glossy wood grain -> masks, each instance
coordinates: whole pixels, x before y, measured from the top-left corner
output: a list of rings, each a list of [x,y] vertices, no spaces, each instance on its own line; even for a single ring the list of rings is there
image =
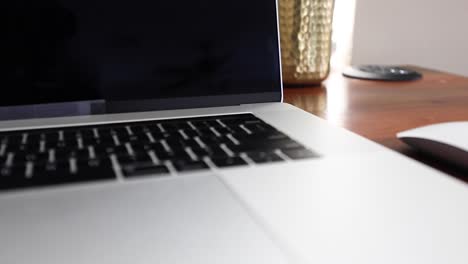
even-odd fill
[[[332,73],[322,86],[300,87],[285,87],[285,101],[323,118],[335,125],[343,127],[392,149],[468,181],[468,172],[460,170],[433,158],[425,156],[415,151],[400,141],[395,136],[397,132],[420,126],[436,123],[452,121],[468,120],[468,78],[421,68],[411,67],[423,73],[423,78],[417,81],[405,82],[388,82],[357,80],[345,78],[338,72]]]

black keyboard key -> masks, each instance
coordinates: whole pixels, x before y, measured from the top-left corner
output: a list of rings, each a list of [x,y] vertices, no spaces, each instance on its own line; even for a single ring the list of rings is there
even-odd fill
[[[223,124],[231,126],[236,126],[245,124],[250,121],[258,121],[263,122],[261,121],[252,115],[244,115],[242,116],[232,118],[228,117],[219,118]]]
[[[94,146],[100,144],[100,140],[98,138],[90,137],[86,137],[81,139],[84,146]],[[58,144],[60,144],[59,142]]]
[[[215,165],[219,167],[229,167],[234,166],[247,165],[247,164],[242,158],[238,157],[228,157],[226,158],[213,158],[212,160]]]
[[[112,133],[118,135],[119,137],[128,136],[130,135],[129,130],[124,126],[122,127],[113,127],[112,129]],[[131,131],[131,128],[130,129]]]
[[[132,147],[135,152],[147,152],[151,150],[155,151],[155,149],[164,150],[163,146],[158,143],[151,143],[147,142],[141,143],[143,142],[139,142],[137,143],[132,143]]]
[[[100,159],[92,159],[85,161],[79,161],[77,164],[77,171],[74,173],[79,181],[103,180],[104,179],[115,179],[115,173],[112,167],[110,160],[106,158]]]
[[[196,140],[192,139],[188,139],[190,140],[185,140],[184,143],[185,146],[193,148],[197,148],[201,147],[199,143]]]
[[[134,135],[140,135],[144,134],[148,132],[150,132],[150,130],[144,125],[135,125],[131,126],[131,129]]]
[[[185,147],[185,145],[183,139],[178,137],[173,136],[169,138],[165,140],[165,141],[169,147],[171,149],[174,151],[182,149],[186,148]]]
[[[198,157],[200,158],[201,157],[207,156],[209,155],[209,151],[208,153],[207,149],[202,148],[198,146],[193,146],[195,147],[190,147],[190,149],[193,153],[194,154]]]
[[[218,121],[214,120],[207,120],[209,121],[205,121],[205,123],[208,127],[212,127],[217,128],[223,127]]]
[[[79,160],[77,164],[78,170],[81,170],[82,168],[86,169],[90,169],[102,167],[112,167],[111,164],[111,162],[109,158],[97,158],[95,159]]]
[[[111,154],[121,155],[125,155],[129,154],[127,148],[124,146],[116,146],[108,144],[101,144],[94,146],[94,150],[97,156],[107,156]]]
[[[199,138],[200,142],[208,146],[219,145],[221,140],[221,138],[215,136],[201,135]]]
[[[6,142],[10,145],[19,145],[21,143],[22,139],[22,135],[18,134],[16,135],[10,135],[6,137]]]
[[[59,139],[68,141],[75,140],[79,131],[71,128],[64,130],[62,130],[63,138]]]
[[[285,155],[294,160],[304,159],[311,158],[316,158],[320,156],[310,150],[303,148],[296,148],[294,149],[283,149],[282,151]]]
[[[69,154],[70,157],[74,157],[81,160],[82,159],[88,159],[90,158],[89,154],[89,150],[86,148],[82,148],[84,149],[75,149],[70,151]]]
[[[151,134],[153,138],[155,141],[159,141],[170,137],[172,135],[168,133],[154,132],[152,130]]]
[[[275,130],[266,125],[259,123],[261,124],[245,124],[244,127],[246,129],[253,133],[253,134],[262,133],[269,131],[273,131]]]
[[[50,131],[52,132],[47,132],[43,133],[40,135],[41,139],[47,142],[58,141],[59,139],[59,135],[58,131]]]
[[[158,176],[170,174],[168,168],[164,165],[158,165],[151,163],[133,163],[135,164],[124,166],[123,165],[122,170],[125,177],[146,176]]]
[[[29,178],[28,180],[25,176],[25,167],[23,166],[12,166],[8,167],[0,167],[0,190],[6,190],[10,189],[23,188],[27,186],[28,186]]]
[[[25,176],[25,165],[9,166],[2,165],[1,167],[0,165],[0,179],[5,178],[13,177],[14,178],[21,178]]]
[[[216,130],[214,131],[212,130],[213,133],[223,135],[227,134],[232,132],[231,129],[227,128],[228,127],[223,127],[219,125],[217,126],[213,126],[212,129]]]
[[[129,135],[128,133],[126,134],[118,134],[117,137],[120,143],[123,144],[127,142],[145,142],[150,140],[144,135],[133,135],[135,134]]]
[[[289,138],[286,135],[280,132],[276,131],[272,131],[264,134],[260,133],[259,136],[265,136],[263,137],[267,140],[277,140]]]
[[[197,161],[181,160],[177,160],[173,162],[173,164],[177,171],[184,172],[190,171],[207,169],[209,168],[205,162],[201,161]]]
[[[228,146],[230,150],[236,153],[258,151],[263,151],[279,149],[284,149],[299,148],[303,146],[292,139],[286,138],[285,139],[273,140],[268,140],[270,141],[265,140],[245,141],[238,145],[233,144],[229,144]]]
[[[42,139],[41,135],[43,135],[40,133],[27,133],[27,136],[25,142],[22,137],[21,144],[36,144]]]
[[[59,149],[72,148],[78,148],[78,141],[75,137],[74,139],[70,138],[70,139],[53,142],[45,142],[46,144],[45,148],[55,148]],[[38,146],[40,147],[41,142],[38,142],[37,145]],[[84,146],[84,142],[82,140],[82,142]]]
[[[256,163],[265,163],[272,162],[283,161],[283,159],[275,153],[273,152],[253,152],[251,153],[246,153],[250,159],[254,161]]]
[[[214,140],[221,135],[220,134],[220,133],[214,129],[211,129],[208,127],[205,128],[196,130],[201,137],[210,137],[214,139]]]
[[[142,144],[132,145],[134,150],[138,152],[144,152],[153,151],[159,160],[168,160],[172,159],[175,155],[173,151],[167,151],[165,147],[160,143],[153,143],[151,144]]]
[[[209,156],[213,158],[227,158],[229,156],[227,152],[219,146],[217,145],[213,146],[210,146],[208,149]]]
[[[115,138],[114,135],[101,135],[98,139],[97,143],[105,145],[110,145],[115,146],[116,141],[116,137],[118,140],[118,136],[116,135],[115,134]]]
[[[168,132],[169,133],[175,133],[180,129],[177,124],[173,123],[169,121],[170,122],[165,121],[167,122],[162,122],[159,124],[163,127],[164,131]]]
[[[180,149],[173,152],[173,160],[191,160],[193,156],[196,159],[194,160],[198,159],[198,157],[192,153],[190,155],[189,152],[185,149]]]
[[[248,130],[239,126],[231,126],[230,129],[231,133],[237,137],[237,136],[241,137],[251,135],[251,132]]]
[[[138,153],[133,154],[135,155],[123,155],[117,156],[117,158],[118,162],[122,165],[125,164],[142,163],[150,163],[153,161],[148,153],[140,152]]]
[[[64,148],[60,148],[58,149],[54,149],[54,159],[58,161],[64,161],[62,162],[68,161],[71,157],[76,158],[80,160],[88,159],[90,158],[89,154],[89,150],[87,148],[81,149],[76,149],[72,148],[68,149]],[[40,153],[49,159],[50,155],[49,151],[48,151],[44,153]]]
[[[15,153],[14,162],[14,164],[18,164],[20,163],[22,164],[28,162],[28,161],[38,163],[42,163],[47,162],[49,155],[48,153],[31,152],[21,151],[20,151]]]
[[[183,129],[183,132],[187,137],[191,139],[195,137],[200,136],[199,132],[196,130],[189,129],[185,129],[184,131]]]
[[[198,130],[207,130],[209,126],[208,125],[206,121],[202,120],[196,121],[197,120],[194,120],[190,121],[193,127],[194,127]]]
[[[265,140],[277,140],[286,139],[289,137],[284,134],[278,131],[264,131],[266,132],[262,132],[248,135],[249,134],[240,135],[236,135],[241,139],[246,141]]]
[[[114,133],[112,127],[110,126],[103,126],[105,127],[101,127],[97,128],[99,136],[99,138],[110,137],[112,137]]]
[[[149,142],[149,140],[147,136],[145,135],[132,135],[128,136],[122,137],[119,139],[123,142]]]
[[[69,160],[67,159],[61,159],[63,160],[52,163],[38,164],[37,165],[35,169],[35,173],[38,173],[42,175],[50,176],[51,178],[55,177],[59,177],[61,175],[66,175],[70,173]]]
[[[3,152],[3,156],[5,156],[7,153],[12,152],[12,153],[17,152],[17,151],[22,150],[23,145],[5,144],[2,151]],[[34,145],[34,147],[27,145],[26,145],[24,149],[27,150],[36,151],[37,149]]]
[[[58,149],[71,148],[77,145],[77,141],[75,140],[71,140],[67,141],[58,141],[56,147]]]
[[[159,152],[155,153],[155,154],[159,160],[163,161],[170,160],[174,159],[175,155],[173,152]]]
[[[293,140],[286,140],[278,144],[278,141],[274,141],[275,143],[268,145],[272,147],[270,148],[288,149],[301,148],[303,147],[302,144],[299,143]]]
[[[83,139],[90,139],[95,138],[95,135],[93,130],[91,129],[81,129],[83,130],[79,130],[77,134]]]

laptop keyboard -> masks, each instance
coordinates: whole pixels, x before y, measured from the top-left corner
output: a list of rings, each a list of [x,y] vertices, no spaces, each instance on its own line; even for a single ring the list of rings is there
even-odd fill
[[[167,176],[180,173],[219,168],[276,162],[318,157],[315,153],[251,114],[230,115],[120,123],[43,129],[37,129],[8,132],[0,132],[0,190],[4,190],[107,179],[124,179],[143,176]]]

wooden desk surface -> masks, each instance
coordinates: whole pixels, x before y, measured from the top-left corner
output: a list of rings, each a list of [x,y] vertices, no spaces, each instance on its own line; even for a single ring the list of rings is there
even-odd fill
[[[320,86],[291,87],[285,86],[285,102],[292,104],[327,120],[332,124],[343,127],[383,145],[427,164],[468,182],[468,173],[428,156],[422,154],[412,149],[400,141],[395,136],[397,132],[420,126],[436,123],[452,121],[468,120],[468,78],[421,68],[411,67],[421,72],[425,76],[421,80],[409,82],[390,82],[368,81],[344,78],[339,72],[330,74],[329,78]]]

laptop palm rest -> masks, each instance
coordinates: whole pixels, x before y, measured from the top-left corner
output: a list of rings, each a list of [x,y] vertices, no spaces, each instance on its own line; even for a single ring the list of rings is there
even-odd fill
[[[176,178],[130,181],[123,183],[107,183],[33,192],[18,195],[14,193],[0,195],[1,220],[0,231],[3,238],[0,244],[0,263],[34,263],[41,264],[70,263],[98,263],[102,264],[133,263],[265,263],[286,263],[281,252],[234,198],[225,186],[213,175],[189,175]]]
[[[394,153],[384,151],[352,157],[346,155],[313,160],[295,164],[259,168],[255,173],[236,171],[223,173],[223,180],[238,196],[243,198],[259,220],[281,244],[288,254],[297,257],[300,263],[400,263],[404,264],[417,263],[465,263],[468,258],[468,233],[460,228],[460,223],[468,223],[468,211],[460,205],[460,201],[468,201],[468,186],[440,173]]]

